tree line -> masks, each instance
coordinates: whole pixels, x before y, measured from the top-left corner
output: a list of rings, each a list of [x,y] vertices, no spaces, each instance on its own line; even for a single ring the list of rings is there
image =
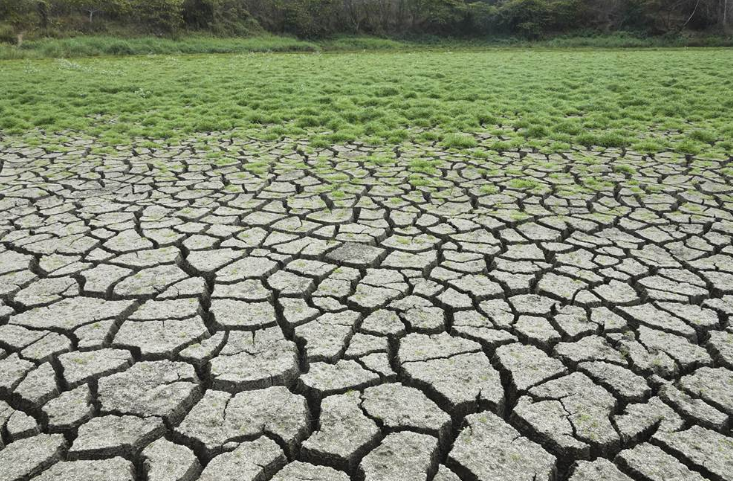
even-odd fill
[[[245,35],[264,32],[292,34],[305,38],[325,37],[336,34],[487,36],[503,36],[508,35],[535,38],[553,34],[592,30],[605,32],[624,31],[641,31],[652,34],[676,33],[686,29],[709,30],[727,30],[733,13],[733,0],[0,0],[0,25],[10,26],[14,32],[85,32],[103,31],[112,25],[137,33],[172,34],[188,31],[205,31],[220,35]]]

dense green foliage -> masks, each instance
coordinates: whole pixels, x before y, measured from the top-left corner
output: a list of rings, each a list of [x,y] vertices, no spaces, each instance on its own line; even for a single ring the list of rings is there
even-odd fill
[[[195,132],[230,131],[239,136],[309,138],[315,147],[356,140],[377,144],[398,144],[410,138],[420,142],[438,142],[450,148],[506,151],[522,146],[559,152],[576,145],[627,148],[642,152],[673,151],[728,157],[733,151],[733,51],[722,49],[699,50],[628,51],[548,50],[445,51],[302,54],[258,54],[203,56],[163,56],[60,60],[0,61],[0,135],[25,136],[27,141],[45,139],[45,132],[58,132],[99,137],[111,144],[128,142],[133,138],[164,139],[183,138]]]
[[[582,30],[610,31],[633,30],[656,34],[680,32],[684,29],[726,29],[733,9],[733,0],[0,0],[0,40],[21,42],[24,34],[47,36],[109,31],[120,28],[139,33],[174,34],[184,31],[205,31],[220,35],[246,35],[266,31],[277,34],[290,33],[307,39],[338,34],[414,35],[419,34],[492,36],[501,35],[518,35],[531,38],[552,34]]]

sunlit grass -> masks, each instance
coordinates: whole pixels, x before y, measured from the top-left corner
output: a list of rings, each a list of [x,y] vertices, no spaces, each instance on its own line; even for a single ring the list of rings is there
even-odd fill
[[[199,132],[230,131],[265,139],[308,138],[313,149],[356,140],[376,144],[398,144],[410,140],[465,152],[504,151],[526,146],[545,152],[567,150],[570,146],[624,148],[650,154],[670,149],[683,154],[728,155],[733,148],[733,51],[719,49],[702,50],[626,51],[434,51],[411,52],[206,55],[0,61],[0,128],[1,134],[42,140],[45,132],[64,132],[99,137],[111,145],[129,142],[131,138],[177,139]],[[391,159],[373,159],[376,165]]]

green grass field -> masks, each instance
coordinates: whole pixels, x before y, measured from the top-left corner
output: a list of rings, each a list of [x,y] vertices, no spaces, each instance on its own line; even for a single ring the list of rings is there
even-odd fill
[[[352,140],[376,144],[396,144],[407,141],[436,142],[443,146],[477,153],[526,147],[555,152],[579,146],[618,147],[640,152],[672,152],[728,158],[733,150],[733,49],[659,50],[541,50],[443,51],[348,53],[259,53],[214,55],[110,57],[58,60],[0,60],[0,131],[5,137],[20,138],[29,143],[49,142],[46,133],[56,132],[71,136],[95,136],[110,145],[128,143],[134,138],[177,140],[198,132],[229,131],[260,138],[308,138],[314,148]]]

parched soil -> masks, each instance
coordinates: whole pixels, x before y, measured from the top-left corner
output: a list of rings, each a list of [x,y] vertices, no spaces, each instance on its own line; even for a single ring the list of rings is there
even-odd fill
[[[0,151],[0,480],[148,481],[307,480],[453,481],[546,480],[598,481],[733,480],[733,190],[730,159],[699,158],[663,152],[650,157],[619,149],[581,149],[548,155],[518,149],[482,159],[432,143],[379,148],[356,143],[313,149],[304,141],[266,141],[211,134],[171,145],[144,143],[98,154],[91,140],[65,140],[63,151],[7,143]]]

